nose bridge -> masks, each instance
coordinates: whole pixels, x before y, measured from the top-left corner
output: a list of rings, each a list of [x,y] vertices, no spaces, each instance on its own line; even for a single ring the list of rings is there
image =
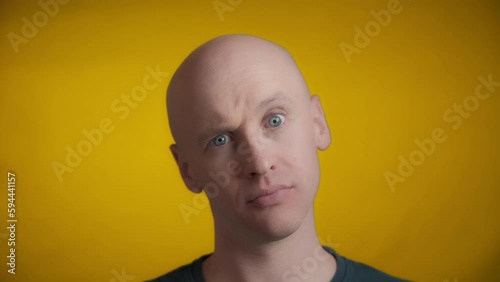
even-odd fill
[[[252,177],[258,175],[264,175],[270,170],[274,169],[274,164],[272,161],[272,157],[269,152],[269,148],[270,144],[259,132],[255,133],[246,132],[246,136],[243,140],[240,145],[239,152],[241,154],[241,158],[242,164],[244,168],[244,174],[248,177]]]

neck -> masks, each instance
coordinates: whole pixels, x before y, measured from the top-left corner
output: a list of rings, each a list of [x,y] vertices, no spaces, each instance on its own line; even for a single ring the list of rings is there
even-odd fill
[[[216,281],[298,281],[291,278],[296,276],[299,280],[318,281],[330,281],[336,269],[336,260],[322,248],[317,235],[314,220],[313,208],[311,208],[302,224],[294,233],[283,239],[276,241],[252,243],[242,241],[217,232],[216,227],[214,252],[203,264],[203,273],[207,282]]]

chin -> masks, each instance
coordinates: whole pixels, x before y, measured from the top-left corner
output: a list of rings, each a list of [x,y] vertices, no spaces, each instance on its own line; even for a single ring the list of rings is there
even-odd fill
[[[284,209],[275,209],[257,214],[253,214],[251,218],[247,219],[247,228],[259,238],[264,241],[277,241],[285,238],[296,232],[302,224],[306,214],[296,210]]]

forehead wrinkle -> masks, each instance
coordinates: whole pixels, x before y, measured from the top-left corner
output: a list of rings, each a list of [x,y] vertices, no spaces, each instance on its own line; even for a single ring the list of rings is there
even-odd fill
[[[258,108],[263,108],[268,105],[272,103],[279,102],[285,103],[286,105],[291,106],[293,103],[292,99],[287,95],[280,91],[275,91],[274,94],[258,103]]]
[[[216,100],[219,106],[210,107],[210,110],[206,111],[204,116],[201,116],[201,133],[199,134],[198,141],[205,141],[205,139],[218,132],[225,132],[232,131],[239,127],[245,117],[241,114],[245,111],[242,108],[245,104],[240,96],[236,96],[233,103],[228,98],[223,95],[219,95]]]
[[[216,38],[198,47],[186,58],[173,76],[167,92],[167,109],[170,127],[174,139],[178,144],[183,143],[181,139],[186,141],[193,136],[192,130],[186,130],[184,120],[192,119],[196,115],[201,118],[199,109],[207,108],[205,102],[208,97],[199,97],[205,94],[219,94],[215,100],[219,106],[226,104],[226,112],[231,110],[239,112],[246,106],[249,95],[235,96],[234,105],[228,105],[227,97],[222,96],[218,93],[241,94],[240,90],[254,90],[254,95],[259,89],[252,88],[260,82],[280,80],[286,94],[297,94],[294,92],[303,92],[309,94],[304,80],[293,59],[287,51],[279,45],[263,39],[244,35],[230,35]],[[248,73],[245,80],[238,79],[236,75],[241,70],[249,68],[255,70],[256,65],[262,66],[266,64],[267,68],[262,68],[256,73]],[[222,117],[210,117],[210,119],[219,122]],[[271,78],[266,72],[274,73]],[[202,105],[193,105],[201,101]],[[202,122],[199,118],[196,122]],[[257,76],[259,81],[254,80]],[[266,77],[266,80],[259,77]]]

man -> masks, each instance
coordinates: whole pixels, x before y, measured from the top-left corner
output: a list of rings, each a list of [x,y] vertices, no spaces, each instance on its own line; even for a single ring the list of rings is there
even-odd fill
[[[205,192],[208,196],[214,219],[215,247],[213,254],[204,256],[153,281],[225,282],[264,281],[402,281],[363,264],[346,259],[328,247],[322,247],[318,241],[315,225],[313,203],[319,184],[320,172],[317,149],[324,150],[328,148],[331,140],[329,128],[318,96],[311,96],[305,81],[289,53],[278,45],[256,37],[244,35],[229,35],[214,39],[202,45],[188,56],[173,76],[167,91],[167,108],[170,126],[175,142],[170,148],[179,168],[181,176],[188,189],[195,193]]]

